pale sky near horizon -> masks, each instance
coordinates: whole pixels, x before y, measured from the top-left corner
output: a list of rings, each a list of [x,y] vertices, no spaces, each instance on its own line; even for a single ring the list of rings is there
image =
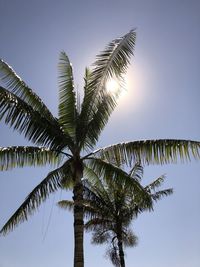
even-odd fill
[[[57,67],[59,52],[63,50],[68,54],[74,68],[76,86],[81,92],[84,68],[94,62],[96,54],[103,49],[109,41],[128,32],[132,28],[137,28],[137,36],[135,52],[127,75],[128,91],[121,99],[101,137],[97,148],[115,143],[134,140],[171,138],[200,140],[199,114],[200,84],[200,30],[200,0],[170,0],[131,0],[100,0],[69,1],[65,0],[50,1],[44,0],[0,0],[0,57],[13,67],[18,74],[43,100],[55,116],[57,116],[58,93],[57,80]],[[141,215],[133,224],[133,229],[140,239],[137,247],[126,250],[126,267],[200,267],[200,215],[199,211],[200,201],[200,162],[193,161],[187,164],[152,166],[145,167],[144,184],[164,173],[167,177],[164,187],[174,187],[174,194],[156,203],[154,212]],[[63,192],[59,192],[45,202],[29,221],[22,224],[5,237],[0,237],[0,267],[56,267],[73,266],[73,222],[72,215],[57,208],[55,203],[67,195]],[[0,228],[29,193],[52,168],[24,168],[0,173]],[[91,246],[90,235],[86,233],[85,244],[85,267],[109,267],[113,265],[104,257],[105,246]],[[0,147],[15,145],[32,145],[25,138],[0,122]]]

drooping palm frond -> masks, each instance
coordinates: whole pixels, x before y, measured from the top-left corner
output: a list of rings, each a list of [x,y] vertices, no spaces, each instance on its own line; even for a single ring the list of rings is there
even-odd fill
[[[100,149],[93,153],[93,156],[99,157],[104,159],[108,161],[115,161],[115,159],[120,160],[122,164],[125,163],[129,165],[135,162],[140,162],[143,164],[158,164],[177,163],[180,159],[180,161],[185,162],[189,161],[192,159],[200,159],[200,142],[196,141],[187,140],[165,139],[153,140],[136,141],[116,144],[105,148]]]
[[[67,200],[64,200],[60,201],[57,203],[58,207],[59,207],[66,210],[73,211],[74,205],[74,201]]]
[[[140,201],[136,201],[137,211],[139,213],[149,210],[149,211],[153,210],[153,206],[154,202],[159,200],[163,197],[173,194],[173,190],[172,188],[168,188],[163,190],[157,190],[157,188],[161,186],[163,184],[166,177],[165,175],[162,175],[156,179],[152,182],[146,186],[144,186],[144,188],[149,195],[152,201],[149,204],[148,200]]]
[[[138,181],[132,177],[131,177],[124,171],[120,168],[99,158],[91,158],[87,161],[86,165],[96,173],[96,175],[104,180],[109,181],[113,181],[113,184],[120,181],[121,185],[124,182],[130,185],[132,189],[135,194],[141,194],[141,196],[146,197],[144,196],[148,197],[145,190],[144,189]]]
[[[84,177],[88,178],[84,181],[84,198],[91,201],[96,204],[109,202],[110,201],[109,196],[107,193],[107,191],[104,184],[103,185],[103,181],[93,169],[86,165],[84,165]]]
[[[50,121],[54,120],[53,116],[49,110],[39,97],[27,86],[15,72],[7,63],[0,59],[0,78],[5,84],[7,88],[22,100],[26,102],[29,105],[35,110],[42,114],[46,119]]]
[[[159,200],[163,197],[168,196],[172,194],[173,194],[173,189],[171,188],[163,190],[161,190],[156,192],[152,194],[151,195],[151,196],[154,201],[158,201]]]
[[[156,179],[146,186],[145,189],[150,192],[153,190],[154,191],[163,184],[166,177],[165,175],[162,175]]]
[[[96,207],[96,205],[92,205],[95,203],[84,199],[82,205],[83,203],[84,217],[86,218],[90,217],[91,218],[95,215],[93,214],[97,214],[98,210]],[[74,208],[74,201],[70,200],[62,200],[57,203],[57,206],[62,209],[67,210],[72,212]]]
[[[10,147],[0,147],[0,171],[7,170],[9,170],[16,167],[33,166],[43,166],[47,164],[56,165],[61,162],[62,158],[63,158],[62,154],[58,154],[57,152],[49,150],[49,149],[44,147],[20,146],[14,146]]]
[[[138,238],[133,232],[131,229],[126,229],[126,232],[123,231],[123,236],[122,234],[123,242],[124,246],[127,247],[132,247],[137,246],[138,242]]]
[[[138,163],[136,163],[130,171],[129,174],[130,176],[135,178],[138,182],[140,182],[143,176],[143,167]]]
[[[56,149],[66,146],[70,147],[72,141],[70,137],[63,133],[63,132],[56,120],[55,120],[50,123],[42,114],[37,111],[33,110],[32,107],[18,97],[8,91],[4,88],[0,86],[0,120],[5,117],[5,123],[8,124],[21,133],[23,133],[27,139],[37,144],[42,146],[46,145]]]
[[[114,266],[117,267],[121,267],[120,260],[118,253],[118,250],[116,245],[112,245],[114,246],[110,246],[106,251],[106,254],[111,261]]]
[[[73,76],[72,66],[65,52],[61,52],[60,55],[58,67],[59,73],[59,122],[62,126],[65,132],[71,136],[73,139],[75,136],[75,128],[77,116],[76,99],[76,93],[75,95]]]
[[[110,242],[110,239],[112,239],[112,237],[109,232],[109,231],[106,230],[105,232],[100,226],[100,230],[99,228],[93,233],[91,243],[94,244],[101,244]]]
[[[111,220],[108,216],[107,218],[95,217],[96,218],[92,218],[85,223],[85,227],[86,231],[92,231],[104,233],[107,232],[107,229],[112,229],[112,226],[110,225],[113,225],[112,218]]]
[[[89,128],[85,126],[85,131],[87,131],[83,133],[83,137],[87,136],[86,143],[89,147],[93,147],[95,145],[99,135],[102,130],[107,122],[110,115],[116,105],[116,99],[119,94],[108,94],[106,87],[106,83],[109,79],[114,78],[118,79],[119,82],[123,80],[123,74],[126,72],[130,57],[133,55],[133,50],[134,48],[136,35],[135,30],[129,31],[129,33],[122,37],[114,40],[107,46],[103,52],[98,55],[92,71],[90,75],[89,83],[87,85],[87,91],[86,89],[82,105],[81,116],[80,114],[81,120],[89,123]],[[121,86],[124,84],[121,82]],[[95,125],[95,128],[91,127]]]
[[[41,180],[43,181],[37,185],[26,198],[25,200],[5,224],[2,229],[1,228],[0,234],[6,235],[7,233],[11,231],[21,223],[28,219],[28,217],[34,213],[40,205],[43,202],[48,198],[50,194],[55,192],[56,191],[60,188],[62,188],[62,185],[61,180],[62,180],[65,173],[70,167],[70,160],[66,161],[61,167],[54,170],[47,175],[45,179]]]

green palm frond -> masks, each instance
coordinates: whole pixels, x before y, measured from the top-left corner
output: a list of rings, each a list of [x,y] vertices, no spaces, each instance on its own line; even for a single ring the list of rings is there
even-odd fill
[[[135,194],[140,194],[144,196],[147,195],[145,190],[144,189],[137,180],[131,177],[124,171],[120,168],[99,158],[90,158],[87,162],[87,166],[93,170],[96,174],[99,177],[106,181],[114,182],[113,183],[113,184],[117,183],[117,182],[121,184],[125,183],[130,185],[132,189]]]
[[[156,192],[152,194],[151,195],[151,196],[154,201],[158,201],[159,200],[163,197],[168,196],[172,194],[173,194],[173,189],[171,188],[163,190],[161,190]]]
[[[110,201],[108,194],[107,196],[104,192],[92,191],[92,190],[88,188],[84,188],[84,199],[85,197],[84,206],[84,213],[86,218],[101,218],[103,222],[104,219],[107,223],[109,217],[113,211],[113,206],[111,200]]]
[[[88,217],[92,218],[95,214],[97,214],[98,211],[95,206],[93,202],[87,200],[83,200],[83,201],[84,215],[87,218]],[[62,200],[57,203],[57,206],[62,209],[70,211],[73,211],[74,207],[74,201],[66,200]]]
[[[85,138],[85,144],[89,145],[89,147],[94,147],[99,138],[99,136],[102,131],[106,125],[111,114],[115,107],[116,107],[117,103],[116,101],[118,97],[118,93],[111,93],[113,94],[108,93],[108,94],[103,96],[100,102],[97,106],[97,111],[94,113],[92,118],[87,126],[87,130]]]
[[[129,165],[135,162],[140,162],[143,164],[158,164],[177,163],[180,159],[180,161],[185,162],[189,161],[193,158],[194,159],[200,159],[200,142],[196,141],[186,140],[162,139],[158,140],[152,140],[136,141],[116,144],[105,148],[100,149],[93,153],[93,157],[94,156],[100,157],[108,161],[120,160],[122,164],[125,163]]]
[[[5,170],[9,170],[16,167],[33,166],[43,166],[47,164],[56,165],[62,161],[63,157],[63,156],[54,151],[49,150],[48,148],[42,147],[38,147],[26,146],[28,147],[20,146],[13,146],[11,147],[0,147],[0,171]]]
[[[165,175],[162,175],[156,179],[144,188],[146,189],[146,190],[150,192],[152,191],[150,190],[154,190],[155,192],[156,188],[157,188],[161,186],[164,182],[165,178],[166,178]]]
[[[73,211],[74,207],[74,201],[66,200],[61,200],[63,201],[60,201],[57,203],[58,207],[59,207],[66,210]]]
[[[84,181],[84,198],[93,202],[94,204],[95,202],[98,206],[98,203],[109,203],[110,201],[109,195],[105,187],[104,182],[95,172],[93,169],[86,165],[84,165],[84,177],[86,177],[88,179]]]
[[[86,231],[106,231],[104,232],[109,231],[107,229],[113,228],[109,226],[113,224],[111,219],[109,217],[107,218],[100,218],[96,217],[94,218],[93,218],[89,220],[85,223],[85,227]]]
[[[140,182],[143,176],[143,167],[138,163],[136,163],[130,171],[129,174],[130,176],[135,178],[136,180]]]
[[[92,236],[92,240],[91,243],[94,244],[99,244],[108,243],[110,241],[111,237],[109,231],[95,231]]]
[[[78,142],[80,148],[90,147],[89,142],[88,144],[86,138],[88,124],[86,111],[83,106],[84,104],[82,103],[81,107],[80,105],[80,110],[79,115],[77,119],[77,125],[76,138]],[[88,68],[85,69],[84,82],[84,97],[90,89],[91,72],[89,68]],[[91,118],[90,119],[91,121]]]
[[[59,188],[63,188],[62,187],[61,179],[62,180],[64,175],[67,168],[69,168],[70,163],[70,159],[69,161],[65,162],[61,167],[56,169],[48,174],[45,179],[43,179],[41,183],[38,184],[26,198],[24,202],[21,205],[5,224],[1,230],[0,233],[1,234],[5,235],[12,230],[21,223],[27,220],[29,216],[33,214],[38,208],[42,202],[43,202],[48,198],[50,194],[56,192]]]
[[[5,84],[7,88],[17,96],[24,101],[29,105],[35,110],[42,114],[46,117],[46,119],[50,121],[54,120],[53,116],[49,110],[39,97],[27,86],[15,72],[7,63],[0,59],[0,78]]]
[[[91,83],[100,88],[101,88],[102,84],[104,87],[105,81],[106,81],[111,78],[122,78],[122,75],[126,72],[129,62],[130,58],[133,54],[134,47],[135,45],[136,35],[135,28],[125,35],[110,42],[107,46],[104,51],[101,52],[97,57],[97,59],[94,64],[94,68],[92,72]]]
[[[116,78],[120,83],[123,87],[123,75],[126,71],[128,66],[131,55],[133,55],[133,51],[135,44],[136,32],[133,30],[129,32],[129,33],[122,37],[114,40],[106,47],[104,51],[99,54],[95,63],[94,62],[94,67],[89,77],[89,81],[87,84],[83,101],[81,114],[80,116],[82,121],[90,123],[89,129],[86,125],[83,135],[88,137],[85,140],[87,146],[92,147],[95,145],[99,135],[102,130],[107,122],[110,115],[116,105],[116,100],[119,94],[108,94],[108,93],[105,87],[108,80],[112,78]],[[95,125],[96,128],[91,127]]]
[[[70,147],[72,142],[70,137],[63,133],[62,129],[61,129],[56,120],[55,120],[50,123],[42,114],[37,111],[33,110],[32,107],[22,100],[2,87],[0,85],[0,120],[5,117],[5,123],[8,124],[21,133],[23,133],[27,139],[39,145],[48,145],[52,147],[57,149],[61,147],[66,146]]]
[[[58,66],[59,74],[59,122],[62,126],[65,132],[74,138],[75,136],[75,127],[77,115],[76,102],[76,95],[74,90],[74,86],[73,75],[72,66],[65,52],[61,52]]]

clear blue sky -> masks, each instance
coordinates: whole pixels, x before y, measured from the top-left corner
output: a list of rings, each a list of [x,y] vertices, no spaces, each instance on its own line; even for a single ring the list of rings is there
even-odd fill
[[[97,53],[111,40],[126,33],[132,28],[137,27],[137,38],[135,54],[128,72],[128,92],[120,101],[107,126],[98,145],[103,146],[117,142],[143,139],[178,138],[199,140],[200,134],[199,114],[200,84],[200,49],[200,0],[195,0],[156,0],[106,0],[77,1],[51,0],[0,0],[0,37],[0,57],[9,63],[16,71],[40,96],[50,108],[54,115],[57,115],[58,94],[57,83],[57,67],[59,52],[64,49],[73,63],[77,87],[81,91],[84,68],[93,62]],[[126,251],[127,266],[148,267],[200,267],[200,215],[199,211],[200,201],[200,162],[159,167],[155,166],[145,167],[144,183],[164,173],[168,176],[165,186],[174,188],[174,195],[164,199],[156,204],[154,213],[145,213],[134,222],[133,227],[139,238],[139,246]],[[54,204],[66,196],[64,192],[59,192],[50,198],[28,222],[20,225],[16,230],[5,237],[0,237],[0,267],[61,267],[73,265],[73,238],[72,215],[58,209]],[[0,173],[0,225],[1,227],[30,191],[46,174],[51,168],[26,168]],[[85,241],[85,267],[108,267],[112,264],[103,256],[105,247],[95,247],[90,245],[90,237],[87,233]],[[21,136],[0,122],[0,146],[21,145],[30,144]]]

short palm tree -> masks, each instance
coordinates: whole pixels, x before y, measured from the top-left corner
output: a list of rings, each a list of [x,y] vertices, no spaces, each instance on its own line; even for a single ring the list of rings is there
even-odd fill
[[[135,193],[134,184],[131,186],[128,180],[119,181],[120,179],[113,181],[109,177],[109,179],[100,180],[98,176],[94,176],[93,180],[86,180],[84,184],[84,209],[85,217],[88,219],[85,225],[86,230],[93,232],[92,237],[92,244],[99,244],[108,243],[107,253],[113,264],[117,267],[125,267],[124,251],[124,247],[131,247],[137,245],[137,238],[130,227],[132,220],[136,218],[140,212],[153,209],[154,202],[162,198],[161,197],[170,195],[173,191],[171,188],[157,191],[157,188],[161,186],[164,181],[164,176],[159,177],[148,185],[143,187],[147,194],[145,197],[140,194]],[[140,182],[143,174],[143,169],[140,165],[136,164],[128,175],[139,182]],[[64,200],[58,203],[58,206],[64,209],[73,210],[74,201]]]
[[[92,169],[101,176],[108,176],[112,174],[116,179],[120,176],[126,178],[126,174],[120,168],[108,162],[117,158],[119,162],[128,163],[139,161],[149,164],[159,164],[176,162],[178,157],[185,159],[192,157],[199,158],[200,142],[181,140],[158,140],[136,141],[118,144],[105,148],[95,149],[99,137],[117,103],[119,92],[110,94],[106,89],[106,82],[113,78],[118,80],[120,87],[124,85],[123,76],[127,69],[130,57],[133,53],[136,35],[134,29],[125,35],[110,42],[103,52],[99,54],[91,70],[86,69],[84,79],[84,96],[81,104],[74,88],[73,71],[72,66],[66,54],[61,51],[59,63],[59,95],[58,118],[54,117],[48,108],[42,101],[14,71],[8,64],[0,59],[0,76],[5,85],[0,87],[0,120],[4,119],[5,123],[23,135],[30,141],[34,143],[34,146],[23,147],[19,146],[0,148],[0,170],[7,170],[15,167],[34,166],[49,164],[56,164],[56,168],[47,175],[30,193],[22,204],[1,229],[1,234],[6,234],[20,223],[26,220],[50,194],[67,184],[72,186],[74,203],[74,226],[75,248],[74,267],[84,267],[83,248],[83,191],[82,178],[86,167]],[[142,190],[139,184],[135,181],[138,190]]]

